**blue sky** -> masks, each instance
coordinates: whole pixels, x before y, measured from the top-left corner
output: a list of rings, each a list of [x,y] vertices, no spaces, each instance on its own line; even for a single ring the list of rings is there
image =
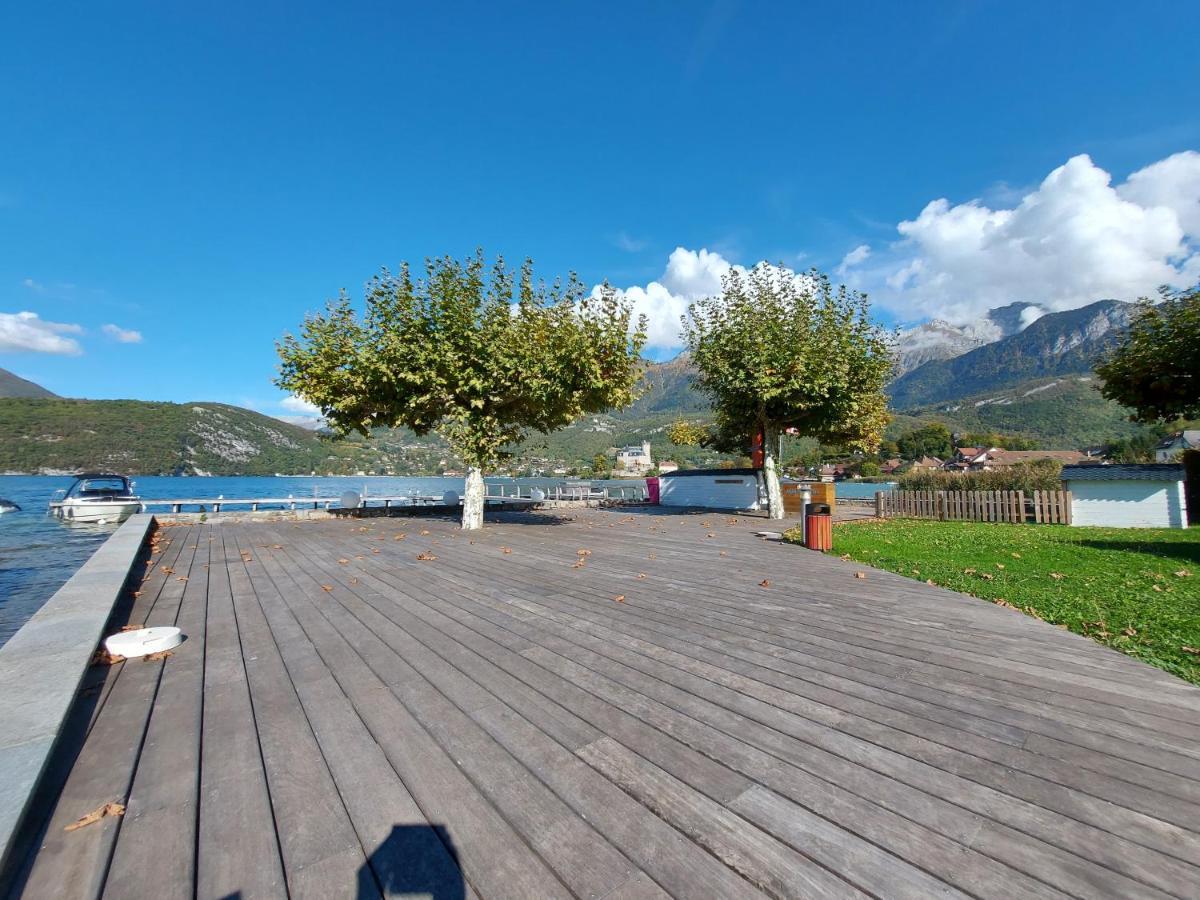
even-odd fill
[[[8,4],[0,15],[0,353],[0,365],[68,396],[227,401],[279,413],[273,341],[343,287],[354,291],[381,266],[474,249],[533,259],[547,276],[575,269],[589,284],[608,277],[669,324],[678,306],[724,266],[767,260],[831,271],[880,297],[879,315],[888,323],[973,315],[1007,298],[1063,307],[1195,276],[1200,188],[1200,121],[1199,6],[1180,3],[954,3],[774,4],[720,0],[712,3],[370,4],[239,3]],[[656,355],[672,353],[669,325],[661,326]],[[998,236],[998,245],[981,248],[979,235]]]

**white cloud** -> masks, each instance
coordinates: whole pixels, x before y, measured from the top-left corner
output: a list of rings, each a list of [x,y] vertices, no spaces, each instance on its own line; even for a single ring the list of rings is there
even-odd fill
[[[82,351],[78,341],[65,335],[81,334],[83,330],[80,325],[50,322],[41,319],[33,312],[24,311],[13,314],[0,312],[0,352],[35,352],[65,355],[80,355]]]
[[[108,336],[121,343],[141,343],[143,339],[141,332],[136,330],[124,329],[114,324],[109,323],[102,326],[102,331]]]
[[[613,239],[613,243],[620,249],[627,252],[634,253],[639,252],[648,246],[648,242],[643,239],[634,238],[624,231],[620,231]]]
[[[46,286],[29,277],[22,280],[22,286],[37,293],[44,293],[46,290]]]
[[[866,261],[871,253],[871,248],[865,244],[860,244],[844,256],[841,262],[835,271],[839,276],[843,276],[852,268],[857,266]]]
[[[322,413],[317,406],[302,398],[295,395],[290,395],[280,402],[280,406],[292,412],[307,416],[318,416]]]
[[[635,316],[644,314],[647,318],[647,344],[649,348],[673,349],[681,346],[681,321],[691,303],[706,297],[720,295],[722,288],[722,279],[732,268],[745,273],[746,267],[732,264],[719,253],[703,249],[695,251],[678,246],[669,256],[666,268],[661,278],[646,285],[618,289],[618,293],[631,303]],[[771,267],[780,277],[799,279],[808,278],[788,268]],[[593,290],[593,296],[601,289],[597,286]]]
[[[1103,298],[1130,299],[1153,294],[1159,285],[1188,286],[1200,279],[1200,154],[1188,150],[1134,172],[1124,183],[1113,186],[1109,175],[1084,154],[1071,158],[1009,208],[990,208],[978,199],[955,205],[945,198],[931,201],[915,219],[898,223],[901,240],[871,257],[872,263],[849,270],[850,253],[838,271],[854,286],[868,290],[879,303],[906,319],[937,317],[960,322],[976,318],[988,309],[1020,300],[1035,302],[1050,310],[1074,308]]]

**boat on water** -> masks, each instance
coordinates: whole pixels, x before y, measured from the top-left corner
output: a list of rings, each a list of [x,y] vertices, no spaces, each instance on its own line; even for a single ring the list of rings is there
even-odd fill
[[[20,511],[21,507],[14,502],[6,499],[0,498],[0,514],[8,512]]]
[[[122,522],[141,510],[141,499],[133,493],[133,484],[126,476],[112,473],[87,473],[76,476],[76,482],[68,489],[56,491],[49,504],[49,511],[58,518],[71,522],[109,524]]]

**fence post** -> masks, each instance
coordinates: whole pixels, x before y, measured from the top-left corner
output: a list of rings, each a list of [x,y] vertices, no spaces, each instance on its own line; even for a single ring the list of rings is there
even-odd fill
[[[1070,491],[1063,491],[1062,494],[1064,505],[1065,514],[1063,519],[1063,523],[1068,525],[1072,524],[1072,496]]]

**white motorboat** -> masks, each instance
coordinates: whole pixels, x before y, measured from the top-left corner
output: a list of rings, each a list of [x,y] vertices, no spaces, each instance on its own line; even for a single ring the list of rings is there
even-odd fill
[[[111,473],[86,473],[78,476],[70,489],[57,491],[49,506],[51,512],[59,518],[70,522],[108,524],[122,522],[141,510],[140,498],[132,493],[133,484],[125,476]]]

